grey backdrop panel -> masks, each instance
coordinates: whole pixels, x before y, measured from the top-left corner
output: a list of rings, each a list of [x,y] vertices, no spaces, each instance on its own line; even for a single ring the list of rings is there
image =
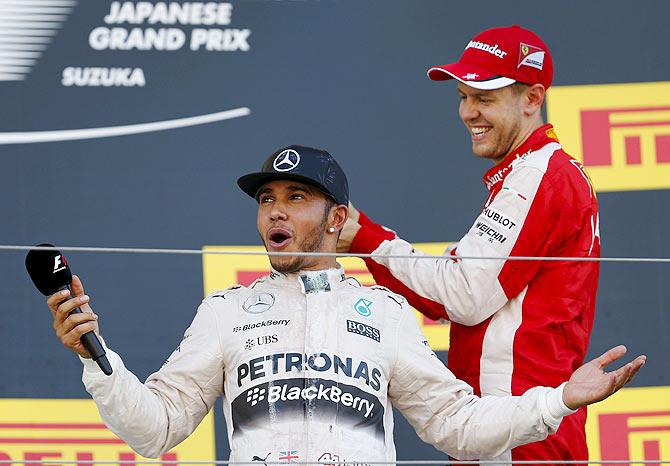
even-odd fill
[[[255,229],[255,203],[236,189],[236,177],[257,167],[274,148],[293,143],[322,146],[335,155],[349,174],[353,200],[376,219],[397,229],[403,237],[416,242],[456,240],[467,230],[486,196],[480,177],[489,165],[471,156],[466,134],[457,116],[457,98],[454,83],[432,83],[424,76],[428,66],[455,60],[473,34],[487,27],[519,23],[536,30],[551,47],[556,65],[555,85],[669,80],[670,73],[665,36],[670,4],[661,0],[648,2],[572,1],[539,5],[536,1],[459,3],[443,1],[282,1],[257,0],[233,1],[231,28],[250,29],[249,52],[91,50],[87,42],[90,31],[102,25],[111,1],[80,1],[24,82],[0,82],[0,132],[56,130],[135,124],[206,114],[241,107],[251,108],[251,116],[186,128],[119,137],[62,142],[0,145],[3,174],[0,201],[0,244],[31,244],[48,241],[61,245],[198,248],[204,245],[260,244]],[[177,345],[203,294],[201,258],[189,256],[69,253],[72,269],[83,276],[107,340],[141,379],[156,369]],[[48,311],[23,270],[23,253],[2,253],[3,275],[0,293],[5,314],[0,321],[0,397],[85,398],[79,378],[80,363],[55,340]],[[606,264],[602,268],[597,317],[589,354],[594,355],[622,341],[635,353],[649,354],[649,362],[634,385],[670,385],[667,266]],[[600,194],[603,256],[668,256],[667,242],[669,190]],[[147,82],[143,87],[66,87],[61,84],[63,68],[70,67],[142,67]],[[399,459],[441,457],[439,453],[421,442],[403,420],[396,427]],[[220,406],[217,410],[218,457],[228,457]],[[187,35],[196,26],[182,26]]]

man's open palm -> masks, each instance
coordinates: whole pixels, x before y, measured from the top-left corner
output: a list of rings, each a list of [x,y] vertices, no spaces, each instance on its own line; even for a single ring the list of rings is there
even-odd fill
[[[599,357],[585,364],[575,371],[564,388],[563,395],[563,401],[568,408],[574,409],[603,400],[617,391],[632,379],[644,364],[647,356],[639,356],[631,362],[612,372],[603,371],[608,365],[622,357],[627,351],[626,347],[622,345],[611,349]]]

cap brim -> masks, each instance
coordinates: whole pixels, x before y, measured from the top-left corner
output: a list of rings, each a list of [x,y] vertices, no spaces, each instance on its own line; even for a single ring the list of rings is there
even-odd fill
[[[258,172],[245,175],[237,179],[238,185],[246,194],[255,199],[259,190],[263,185],[272,181],[292,179],[315,187],[330,197],[333,197],[333,195],[310,178],[299,175],[284,173],[268,173]]]
[[[457,62],[458,63],[447,64],[430,68],[427,73],[428,77],[432,80],[439,81],[454,79],[476,89],[485,90],[490,90],[502,88],[517,82],[513,79],[498,75],[479,67],[467,63]]]

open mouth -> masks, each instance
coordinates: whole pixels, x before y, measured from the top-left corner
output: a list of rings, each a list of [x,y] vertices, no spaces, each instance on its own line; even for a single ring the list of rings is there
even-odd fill
[[[267,239],[268,237],[268,245],[273,249],[280,249],[284,248],[291,242],[292,238],[292,234],[288,230],[281,228],[273,228],[268,231]]]

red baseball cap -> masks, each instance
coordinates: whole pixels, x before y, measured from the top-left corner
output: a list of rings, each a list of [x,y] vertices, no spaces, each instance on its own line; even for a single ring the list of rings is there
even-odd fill
[[[553,62],[547,46],[536,34],[517,25],[502,27],[485,30],[474,37],[467,45],[458,62],[433,67],[428,70],[428,78],[437,81],[455,79],[477,89],[488,90],[501,88],[517,82],[532,84],[540,83],[548,89],[553,79]]]

